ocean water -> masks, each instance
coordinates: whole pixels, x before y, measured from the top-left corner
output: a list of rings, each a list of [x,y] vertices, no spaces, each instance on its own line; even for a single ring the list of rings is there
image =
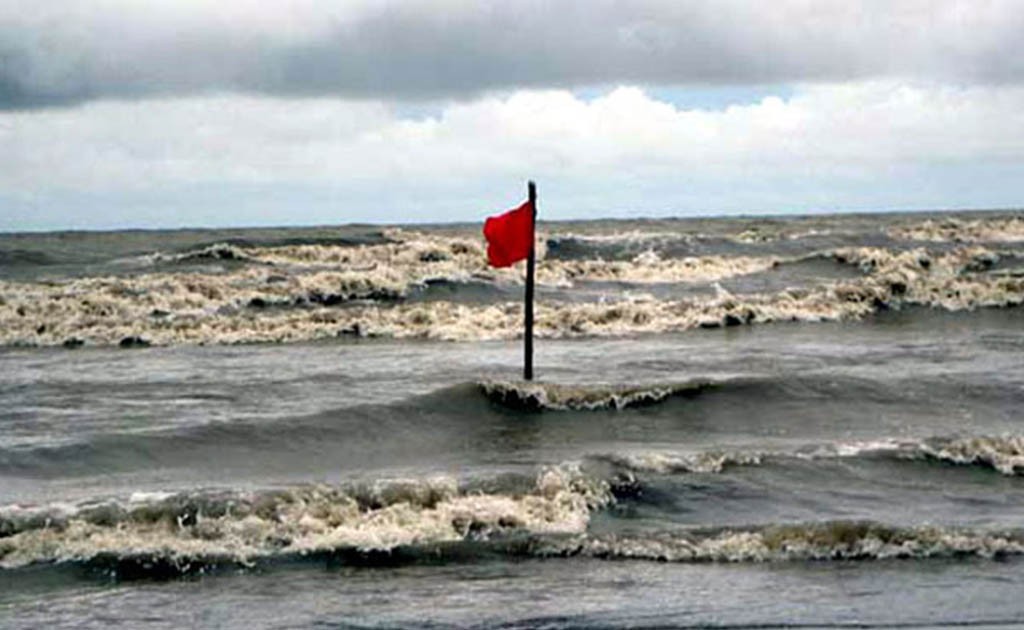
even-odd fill
[[[0,627],[283,628],[1008,627],[1024,620],[1024,239],[1024,213],[1005,212],[556,223],[539,225],[536,382],[521,382],[522,268],[488,269],[478,225],[0,235]]]

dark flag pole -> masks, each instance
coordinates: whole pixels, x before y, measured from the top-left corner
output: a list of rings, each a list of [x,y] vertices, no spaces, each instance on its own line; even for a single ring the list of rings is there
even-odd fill
[[[533,379],[533,349],[534,289],[535,255],[535,226],[537,214],[536,195],[536,188],[533,181],[528,181],[528,197],[532,213],[532,218],[530,232],[530,244],[527,262],[525,291],[524,336],[524,379],[528,381]]]

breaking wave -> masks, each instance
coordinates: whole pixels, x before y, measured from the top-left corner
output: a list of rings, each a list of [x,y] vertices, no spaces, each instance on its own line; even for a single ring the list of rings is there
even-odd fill
[[[728,467],[759,465],[769,456],[765,453],[736,451],[708,451],[685,454],[651,451],[647,452],[597,454],[589,456],[590,461],[605,463],[617,470],[632,473],[676,474],[680,473],[720,473]]]
[[[0,345],[35,346],[220,344],[289,342],[345,336],[476,340],[516,338],[521,332],[521,303],[507,300],[509,288],[522,282],[520,269],[488,269],[480,239],[389,230],[387,242],[364,245],[295,244],[263,248],[219,243],[172,255],[175,260],[241,261],[215,273],[182,270],[124,277],[104,276],[41,282],[0,282]],[[897,251],[876,247],[848,247],[791,258],[775,256],[715,256],[666,258],[648,249],[628,260],[543,258],[538,263],[538,282],[546,289],[536,307],[535,335],[550,338],[632,335],[783,321],[808,322],[854,320],[888,308],[918,305],[955,311],[1024,304],[1024,275],[988,272],[999,264],[1000,253],[973,244],[939,254],[923,249]],[[757,293],[733,294],[716,283],[810,260],[828,259],[859,270],[860,275],[776,290],[772,284]],[[658,299],[644,287],[700,285],[707,290],[678,299]],[[618,283],[610,295],[592,289],[604,281]],[[442,285],[448,294],[467,293],[476,299],[443,299]],[[587,288],[589,301],[573,298],[573,288]]]
[[[1004,436],[1000,437],[966,437],[932,440],[920,445],[920,451],[923,456],[941,461],[959,465],[979,465],[989,467],[1005,475],[1014,476],[1024,474],[1024,436]]]
[[[242,246],[224,242],[208,245],[173,254],[157,253],[147,256],[145,260],[153,264],[168,264],[201,261],[237,261],[246,262],[254,260],[247,249]]]
[[[9,569],[42,563],[86,563],[97,560],[149,558],[151,562],[188,571],[190,567],[222,563],[245,565],[277,557],[297,557],[340,550],[370,553],[405,547],[490,539],[504,535],[558,535],[583,533],[592,511],[613,500],[607,483],[584,475],[569,465],[544,469],[525,490],[504,493],[461,487],[451,478],[382,482],[360,487],[307,486],[262,492],[187,493],[162,496],[140,495],[126,502],[112,501],[75,506],[9,507],[0,510],[0,568]]]
[[[836,521],[713,528],[679,528],[661,532],[608,534],[587,532],[591,513],[611,500],[606,490],[575,487],[559,473],[542,474],[535,491],[521,495],[463,494],[447,481],[404,487],[391,497],[370,499],[329,487],[296,488],[250,496],[226,495],[216,498],[182,494],[154,500],[135,496],[131,501],[59,510],[6,510],[0,519],[0,569],[10,570],[40,564],[76,564],[109,568],[126,576],[197,573],[221,567],[255,567],[275,562],[334,557],[355,564],[479,559],[494,554],[552,558],[581,556],[612,560],[749,563],[807,561],[848,561],[976,557],[989,559],[1024,554],[1024,532],[936,526],[898,526],[870,521]]]
[[[483,381],[477,385],[489,400],[514,409],[530,411],[548,410],[552,411],[569,410],[581,411],[611,409],[618,410],[656,404],[675,396],[693,396],[715,384],[709,381],[696,381],[674,384],[637,386],[585,385],[569,385],[520,381]]]
[[[814,458],[847,457],[888,457],[906,460],[927,460],[962,466],[979,466],[989,468],[1008,476],[1024,475],[1024,437],[1017,435],[997,436],[969,436],[935,437],[919,440],[902,440],[892,439],[832,444],[814,447],[799,452],[798,456]]]
[[[579,536],[574,539],[550,541],[538,546],[534,553],[543,556],[582,556],[611,559],[675,562],[733,562],[833,561],[944,558],[969,556],[992,558],[1024,554],[1024,533],[1019,531],[991,532],[939,527],[897,527],[874,522],[850,521],[833,521],[821,523],[793,524],[719,530],[678,531],[638,536]]]
[[[894,238],[921,241],[965,243],[988,242],[994,243],[1024,241],[1024,216],[1011,216],[1007,217],[975,219],[971,220],[959,218],[929,219],[916,224],[891,229],[890,233]]]
[[[932,461],[961,466],[975,466],[988,468],[1007,476],[1024,476],[1024,437],[1017,435],[999,436],[972,436],[934,437],[916,440],[902,439],[886,439],[831,443],[804,447],[791,452],[762,450],[716,450],[692,452],[676,452],[661,450],[595,454],[589,455],[588,460],[610,465],[614,470],[641,474],[720,473],[732,467],[755,466],[770,463],[784,466],[792,458],[818,460],[863,458],[874,459],[891,459],[901,461]]]
[[[534,476],[510,473],[484,479],[460,481],[451,477],[382,480],[340,485],[307,485],[260,490],[197,490],[173,493],[139,493],[125,499],[100,499],[81,503],[0,507],[0,570],[43,564],[82,564],[141,574],[181,574],[223,566],[242,567],[307,558],[338,557],[347,562],[414,561],[449,557],[471,559],[487,553],[550,557],[573,556],[682,562],[757,562],[978,556],[987,558],[1024,554],[1024,533],[1017,531],[987,531],[938,526],[900,526],[860,521],[781,523],[733,527],[680,528],[655,533],[595,532],[589,528],[593,515],[647,484],[637,475],[720,474],[734,467],[782,465],[790,458],[891,457],[902,460],[937,460],[953,464],[986,466],[1010,475],[1021,474],[1022,438],[1009,436],[842,443],[796,453],[758,451],[642,452],[587,455],[582,461],[544,467]]]

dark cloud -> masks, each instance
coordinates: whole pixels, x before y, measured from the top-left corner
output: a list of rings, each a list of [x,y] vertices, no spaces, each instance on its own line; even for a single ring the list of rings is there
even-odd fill
[[[460,2],[254,3],[145,3],[119,2],[76,3],[73,10],[0,9],[0,108],[14,109],[67,104],[105,97],[144,97],[227,90],[282,95],[336,95],[354,97],[421,99],[460,97],[487,90],[521,87],[567,87],[611,83],[682,84],[727,84],[832,81],[887,77],[966,83],[1015,83],[1024,81],[1024,8],[1016,1],[792,1],[754,2],[727,0],[701,2],[638,0]]]

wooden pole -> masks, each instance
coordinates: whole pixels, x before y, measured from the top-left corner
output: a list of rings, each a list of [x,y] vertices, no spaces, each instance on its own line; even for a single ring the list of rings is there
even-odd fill
[[[536,188],[533,181],[528,181],[528,197],[532,210],[533,215],[531,223],[530,246],[527,262],[525,293],[524,334],[524,379],[528,381],[533,379],[533,355],[534,283],[535,261],[535,226],[537,213],[536,194]]]

